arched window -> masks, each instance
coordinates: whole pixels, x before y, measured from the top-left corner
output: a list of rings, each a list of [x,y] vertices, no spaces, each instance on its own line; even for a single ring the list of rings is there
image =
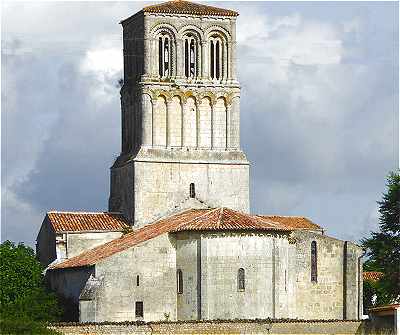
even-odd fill
[[[313,282],[317,282],[317,245],[316,241],[312,241],[311,244],[311,281]]]
[[[184,63],[185,69],[185,77],[188,78],[195,78],[197,75],[197,44],[195,38],[191,35],[189,35],[185,37],[185,53],[184,57],[185,65]]]
[[[189,188],[189,192],[190,198],[195,198],[195,184],[193,183],[191,183]]]
[[[242,268],[241,267],[238,271],[238,290],[240,291],[244,291],[245,289],[245,270]]]
[[[140,278],[138,274],[136,277],[136,285],[139,286],[140,282]]]
[[[164,34],[162,34],[159,38],[159,76],[163,78],[165,78],[171,76],[171,58],[172,53],[171,52],[172,44],[170,39],[168,35]]]
[[[222,44],[221,39],[215,36],[210,39],[210,76],[212,80],[220,80],[222,76],[222,51]]]
[[[183,292],[183,277],[182,270],[178,269],[177,272],[177,292],[178,294],[182,294]]]

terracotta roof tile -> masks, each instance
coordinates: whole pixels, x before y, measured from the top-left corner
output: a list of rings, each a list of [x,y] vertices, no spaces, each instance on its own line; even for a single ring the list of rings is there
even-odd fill
[[[191,209],[179,214],[174,215],[138,229],[119,238],[104,244],[65,261],[54,265],[49,268],[53,269],[68,268],[75,267],[90,266],[95,264],[100,260],[119,252],[168,232],[189,231],[204,231],[241,230],[271,231],[290,232],[290,229],[286,228],[266,219],[259,219],[255,216],[238,212],[227,208],[218,208],[214,209]]]
[[[191,2],[182,0],[175,0],[149,6],[143,8],[143,12],[152,13],[180,14],[202,15],[219,16],[236,16],[240,15],[235,11],[196,3]]]
[[[288,228],[274,224],[273,222],[265,220],[261,220],[255,216],[243,213],[226,208],[216,208],[218,209],[209,210],[205,213],[175,228],[173,231],[210,230],[289,230]]]
[[[366,281],[370,281],[374,282],[378,281],[382,276],[383,278],[383,274],[382,272],[378,272],[371,271],[367,272],[363,272],[363,279]]]
[[[98,213],[76,212],[48,212],[47,217],[54,230],[58,233],[65,232],[101,231],[121,231],[128,227],[129,223],[124,218],[122,214],[118,213]]]
[[[295,216],[286,216],[268,215],[270,216],[264,215],[257,215],[258,218],[266,219],[274,222],[287,228],[292,229],[297,229],[318,230],[322,230],[322,227],[314,223],[310,220],[308,218]]]

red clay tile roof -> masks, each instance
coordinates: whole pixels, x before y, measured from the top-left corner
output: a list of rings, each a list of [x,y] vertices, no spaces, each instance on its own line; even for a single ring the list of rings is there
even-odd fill
[[[121,231],[130,226],[129,224],[124,218],[122,214],[118,213],[98,213],[76,212],[48,212],[47,217],[54,230],[56,233],[67,232],[101,231]]]
[[[383,276],[383,273],[381,272],[367,271],[369,272],[363,272],[363,280],[368,281],[376,282],[377,281]]]
[[[314,223],[310,220],[308,218],[295,216],[280,216],[272,215],[268,216],[264,215],[257,215],[257,217],[262,218],[281,224],[286,227],[290,229],[296,229],[317,230],[322,230],[322,227]]]
[[[191,209],[179,214],[174,215],[138,229],[121,237],[90,250],[86,251],[79,255],[57,264],[50,267],[52,269],[70,268],[75,267],[90,266],[95,264],[100,260],[119,252],[168,232],[189,231],[215,231],[228,230],[233,231],[237,230],[241,231],[245,230],[289,232],[291,230],[266,219],[260,219],[255,216],[238,212],[227,208],[217,208],[215,209]]]
[[[152,13],[180,14],[202,15],[219,16],[238,16],[239,14],[233,10],[229,10],[206,5],[201,4],[197,4],[192,2],[181,0],[174,0],[159,4],[148,6],[143,8],[143,12]]]

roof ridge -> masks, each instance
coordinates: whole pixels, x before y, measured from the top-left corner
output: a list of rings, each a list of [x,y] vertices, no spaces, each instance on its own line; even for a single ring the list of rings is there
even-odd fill
[[[196,220],[213,212],[216,210],[220,209],[219,208],[216,208],[212,209],[206,209],[205,208],[206,212],[188,221],[184,222],[183,223],[178,225],[175,229],[180,228],[195,221]],[[185,213],[184,211],[183,213]]]
[[[142,12],[155,13],[180,14],[199,15],[222,16],[230,16],[234,17],[239,15],[237,11],[232,10],[194,2],[185,0],[169,0],[171,1],[166,1],[156,4],[150,5],[143,7]]]

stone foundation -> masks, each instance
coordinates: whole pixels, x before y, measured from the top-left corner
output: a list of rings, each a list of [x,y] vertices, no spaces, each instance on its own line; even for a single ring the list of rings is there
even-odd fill
[[[347,321],[335,320],[309,320],[305,321],[297,320],[235,320],[231,321],[163,322],[136,323],[138,322],[127,323],[75,324],[67,323],[55,325],[51,327],[64,335],[106,335],[161,334],[293,334],[297,335],[320,334],[358,334],[362,335],[383,334],[394,334],[394,331],[374,328],[371,322],[346,320]]]

